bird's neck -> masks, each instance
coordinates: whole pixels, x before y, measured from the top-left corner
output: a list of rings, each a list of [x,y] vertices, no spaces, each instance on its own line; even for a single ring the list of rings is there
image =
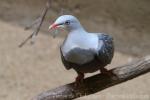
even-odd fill
[[[69,33],[76,33],[74,32],[78,33],[76,32],[85,33],[87,32],[85,30],[80,23],[76,23],[78,24],[72,26],[68,28]]]
[[[76,40],[74,41],[82,40],[84,37],[85,39],[88,34],[88,32],[86,32],[86,30],[81,26],[83,25],[79,25],[77,26],[75,27],[77,28],[70,29],[68,36],[71,40]]]
[[[87,32],[83,29],[85,28],[79,28],[77,29],[71,30],[70,29],[69,34],[77,34],[82,35],[83,34],[87,34]]]

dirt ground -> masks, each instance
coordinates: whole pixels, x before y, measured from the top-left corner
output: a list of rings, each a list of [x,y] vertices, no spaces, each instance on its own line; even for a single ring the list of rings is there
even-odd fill
[[[35,3],[33,1],[27,0],[25,2],[22,0],[2,0],[0,4],[0,35],[1,33],[0,42],[0,93],[0,100],[29,100],[40,92],[60,86],[70,82],[74,81],[76,74],[73,70],[67,71],[63,66],[60,59],[59,46],[62,42],[64,38],[60,37],[54,39],[47,33],[48,24],[52,22],[58,15],[59,9],[56,8],[61,5],[63,6],[66,5],[57,0],[53,5],[54,9],[50,10],[49,15],[46,20],[45,24],[43,25],[42,30],[36,40],[36,43],[33,45],[27,44],[22,48],[18,48],[18,44],[29,35],[31,34],[32,30],[28,31],[24,31],[24,26],[28,24],[33,20],[41,13],[41,8],[45,5],[39,0]],[[69,9],[75,13],[81,20],[81,21],[88,31],[105,32],[110,33],[115,39],[116,50],[114,58],[111,65],[108,66],[108,68],[112,68],[129,62],[133,60],[137,57],[147,55],[149,54],[150,47],[149,38],[150,40],[149,30],[148,26],[150,26],[149,22],[144,21],[150,19],[145,16],[145,20],[141,21],[142,16],[148,15],[149,9],[145,10],[148,6],[149,0],[145,3],[143,2],[147,0],[143,0],[141,3],[135,2],[135,9],[131,9],[134,11],[139,8],[146,12],[142,15],[142,11],[132,12],[125,8],[127,4],[131,8],[133,3],[124,2],[124,6],[119,6],[120,0],[111,0],[117,4],[119,5],[114,7],[113,3],[106,0],[99,0],[99,3],[101,6],[95,5],[91,5],[88,9],[86,5],[85,7],[85,2],[77,0],[77,2],[73,1],[69,1]],[[84,97],[77,99],[78,100],[136,100],[150,100],[150,89],[148,88],[150,83],[150,75],[149,73],[124,83],[112,87],[92,95]],[[96,8],[98,7],[105,11],[96,15],[95,13],[91,11],[92,16],[85,16],[88,10]],[[89,5],[93,1],[97,0],[87,0],[86,4]],[[118,15],[120,19],[116,19],[116,17],[119,12],[123,14]],[[113,8],[109,10],[105,8],[109,6]],[[122,16],[124,15],[129,15],[128,19]],[[97,73],[87,74],[86,76],[92,75]],[[112,14],[116,9],[117,11],[115,14]],[[141,13],[140,18],[136,16]],[[123,22],[127,22],[124,26]],[[117,9],[118,7],[123,9]],[[104,4],[107,6],[102,6]],[[134,16],[136,18],[131,18]],[[139,40],[141,38],[142,42]],[[121,11],[124,10],[124,13]]]

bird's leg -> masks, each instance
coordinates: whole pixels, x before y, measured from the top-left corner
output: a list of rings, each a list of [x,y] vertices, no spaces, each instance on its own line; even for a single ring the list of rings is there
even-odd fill
[[[101,74],[104,74],[110,76],[114,76],[115,74],[103,67],[101,69],[100,67]]]
[[[78,76],[76,78],[75,82],[76,86],[78,86],[83,83],[84,77],[84,73],[78,72],[77,71]]]

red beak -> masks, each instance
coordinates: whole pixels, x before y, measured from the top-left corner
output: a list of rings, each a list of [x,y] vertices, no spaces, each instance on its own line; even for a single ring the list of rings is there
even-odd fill
[[[57,24],[53,24],[49,26],[49,30],[57,28],[57,26],[60,26]]]

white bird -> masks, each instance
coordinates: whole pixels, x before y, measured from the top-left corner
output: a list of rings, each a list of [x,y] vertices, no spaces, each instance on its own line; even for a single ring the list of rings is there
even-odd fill
[[[108,73],[107,69],[103,67],[105,67],[108,64],[110,64],[114,54],[114,50],[113,39],[110,35],[102,33],[90,33],[85,30],[82,26],[77,18],[71,15],[63,15],[59,17],[58,17],[55,22],[51,25],[50,25],[49,29],[64,28],[69,32],[68,36],[66,38],[60,48],[61,55],[62,61],[66,69],[70,69],[72,68],[76,71],[78,75],[76,78],[76,82],[79,83],[84,80],[84,73],[91,73],[96,71],[100,69],[101,73]]]

